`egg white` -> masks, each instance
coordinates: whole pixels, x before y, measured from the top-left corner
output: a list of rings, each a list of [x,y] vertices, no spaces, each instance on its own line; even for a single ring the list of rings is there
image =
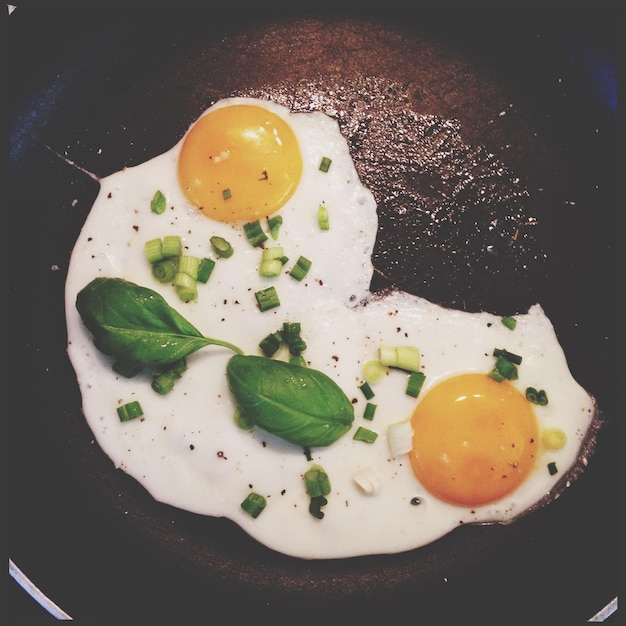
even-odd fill
[[[435,540],[462,523],[513,519],[545,497],[575,460],[594,413],[593,399],[572,377],[552,325],[538,304],[519,317],[514,332],[503,326],[498,315],[449,310],[407,293],[372,295],[368,290],[373,271],[371,259],[377,228],[376,202],[358,178],[346,143],[335,121],[322,113],[293,113],[268,101],[253,100],[287,119],[296,134],[303,153],[303,173],[300,187],[280,213],[284,220],[277,240],[266,245],[282,245],[292,264],[300,254],[312,260],[312,269],[301,283],[285,275],[270,279],[259,276],[260,251],[249,244],[240,224],[230,225],[210,220],[189,205],[177,183],[177,160],[183,140],[162,155],[102,179],[100,191],[73,250],[66,283],[68,353],[77,375],[85,416],[97,441],[116,466],[136,478],[156,500],[203,515],[229,517],[263,544],[282,553],[303,558],[335,558],[410,550]],[[328,448],[314,448],[309,462],[302,449],[259,429],[241,430],[233,419],[235,410],[224,372],[232,351],[210,346],[188,357],[188,369],[166,397],[153,392],[146,376],[126,379],[112,372],[110,359],[97,351],[75,308],[76,294],[96,276],[120,277],[155,290],[205,335],[232,342],[249,354],[259,354],[258,341],[287,321],[301,322],[307,363],[331,376],[355,403],[354,428]],[[422,394],[441,379],[454,373],[487,372],[493,367],[492,349],[499,347],[524,356],[515,385],[522,391],[528,386],[547,389],[551,403],[534,409],[541,426],[556,426],[566,433],[568,445],[557,451],[542,451],[530,476],[511,496],[490,505],[469,508],[448,504],[428,494],[413,475],[407,455],[392,458],[386,437],[387,425],[409,418],[418,401],[405,394],[406,374],[395,370],[373,386],[377,408],[373,421],[362,419],[366,401],[360,390],[364,362],[376,357],[380,344],[407,344],[419,347],[426,376]],[[209,237],[222,234],[236,250],[230,259],[218,259],[208,284],[200,286],[197,302],[182,303],[171,286],[156,282],[143,253],[146,240],[172,234],[181,235],[186,253],[210,257]],[[310,515],[302,476],[313,461],[325,467],[333,487],[321,520]],[[261,314],[253,292],[274,284],[282,305]],[[248,516],[239,505],[251,490],[266,496],[267,506],[257,519]],[[356,472],[368,468],[382,485],[377,494],[365,495],[353,481]],[[139,399],[146,417],[121,424],[116,407]],[[150,200],[158,188],[166,195],[168,208],[162,216],[150,212]],[[353,440],[351,436],[360,425],[380,434],[372,445]],[[328,206],[331,228],[322,233],[316,221],[319,203]],[[333,158],[329,173],[317,169],[322,156]],[[217,103],[215,107],[252,100],[234,97]],[[552,477],[545,466],[553,460],[561,471]],[[416,495],[422,500],[418,507],[410,503]]]

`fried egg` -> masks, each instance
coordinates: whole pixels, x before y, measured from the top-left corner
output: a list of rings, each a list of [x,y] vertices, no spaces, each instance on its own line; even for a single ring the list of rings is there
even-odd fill
[[[307,559],[339,558],[406,551],[434,541],[460,525],[479,522],[507,522],[549,500],[562,479],[576,463],[595,414],[595,401],[572,376],[553,326],[539,304],[516,316],[514,329],[496,313],[471,313],[441,307],[417,296],[395,290],[371,294],[372,256],[377,227],[376,201],[357,175],[347,143],[334,119],[320,112],[295,113],[268,100],[230,97],[213,104],[170,150],[140,165],[106,176],[73,250],[66,283],[68,353],[77,376],[85,417],[100,446],[116,467],[134,477],[156,500],[197,514],[229,518],[259,542],[280,553]],[[76,308],[77,294],[97,277],[121,278],[153,290],[205,335],[236,344],[245,354],[261,355],[260,341],[289,323],[300,323],[306,366],[324,373],[340,386],[352,404],[355,417],[348,432],[329,445],[304,449],[256,426],[242,428],[225,372],[233,352],[222,346],[210,346],[187,357],[187,369],[166,396],[154,392],[145,373],[127,379],[114,371],[111,359],[97,349]],[[145,242],[172,235],[181,237],[184,253],[215,261],[213,272],[192,301],[181,301],[171,283],[156,281],[145,255]],[[385,366],[379,379],[369,378],[366,365],[380,360],[380,347],[417,347],[423,383],[418,394],[406,393],[410,373],[401,367]],[[312,515],[304,475],[313,466],[322,467],[331,485],[320,515]],[[257,247],[249,242],[243,225],[257,220],[267,232],[266,219],[280,215],[281,227]],[[259,274],[262,249],[281,246],[285,260],[280,273],[270,277]],[[492,376],[497,358],[493,350],[522,357],[514,377],[498,381]],[[134,400],[142,404],[142,417],[121,422],[116,409]],[[280,305],[261,311],[255,294],[272,286]],[[240,504],[253,492],[266,503],[259,515],[251,516]],[[299,256],[312,262],[306,277],[296,280],[289,274]],[[220,256],[209,243],[217,235],[232,246],[231,256]],[[537,405],[527,398],[527,389],[544,392],[549,401]],[[150,209],[156,190],[166,198],[162,214]],[[283,346],[270,358],[289,359]],[[320,206],[329,223],[320,223]],[[394,440],[402,432],[401,447]]]

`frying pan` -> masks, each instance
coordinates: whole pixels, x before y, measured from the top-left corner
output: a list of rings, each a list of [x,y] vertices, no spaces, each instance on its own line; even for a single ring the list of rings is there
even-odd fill
[[[579,8],[456,6],[396,6],[393,2],[378,10],[298,9],[271,4],[203,10],[180,3],[162,10],[114,6],[29,9],[20,5],[9,18],[10,86],[10,228],[4,231],[11,242],[9,266],[11,410],[6,412],[10,433],[10,558],[73,618],[198,619],[208,622],[307,621],[354,622],[579,621],[588,619],[617,595],[619,503],[617,456],[619,315],[616,73],[617,5],[598,2]],[[452,265],[442,274],[440,249],[433,247],[431,265],[419,279],[401,268],[410,265],[411,245],[382,229],[402,251],[376,274],[381,286],[396,284],[444,304],[470,309],[497,307],[515,309],[539,300],[554,324],[574,377],[596,397],[602,414],[590,463],[556,501],[507,525],[465,526],[426,547],[401,554],[318,561],[291,559],[258,545],[228,520],[196,516],[156,502],[133,480],[110,464],[82,419],[77,381],[65,353],[64,281],[71,249],[98,190],[97,179],[168,150],[211,102],[234,93],[329,81],[331,76],[350,84],[357,77],[378,76],[407,88],[415,112],[457,122],[462,141],[491,153],[522,179],[542,224],[531,257],[545,260],[534,272],[508,270],[485,277]],[[481,267],[473,238],[467,236],[467,266]],[[13,603],[13,618],[29,612],[20,601]]]

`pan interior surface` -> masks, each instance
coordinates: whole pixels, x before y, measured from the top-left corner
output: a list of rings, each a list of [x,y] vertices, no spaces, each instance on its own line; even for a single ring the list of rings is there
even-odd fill
[[[12,352],[36,391],[19,419],[11,420],[11,555],[71,616],[202,617],[221,619],[292,619],[306,607],[317,606],[326,618],[394,621],[390,606],[421,619],[500,618],[514,607],[517,619],[586,618],[616,595],[616,379],[616,319],[606,312],[617,311],[616,144],[616,117],[609,80],[617,33],[606,17],[520,15],[517,33],[510,33],[508,17],[496,16],[499,28],[487,27],[485,11],[428,10],[415,19],[405,15],[254,12],[222,22],[187,13],[155,14],[77,11],[71,27],[49,13],[16,10],[10,31],[15,60],[10,156],[12,232],[36,254],[11,280],[13,321],[28,332],[11,334]],[[508,525],[466,526],[423,548],[400,554],[316,562],[289,558],[260,546],[229,521],[198,516],[157,503],[134,480],[112,467],[82,418],[75,376],[66,355],[63,292],[70,251],[98,190],[98,178],[158,155],[173,145],[208,104],[232,95],[267,97],[301,110],[322,110],[338,118],[364,181],[369,181],[381,209],[373,289],[398,287],[453,308],[514,313],[538,301],[552,320],[574,376],[597,398],[603,420],[589,465],[559,500]],[[402,168],[403,156],[376,134],[375,121],[382,114],[430,137],[430,150],[411,154],[420,171]],[[396,213],[392,189],[404,194],[406,202],[432,212]],[[512,219],[496,232],[481,227],[501,210]]]

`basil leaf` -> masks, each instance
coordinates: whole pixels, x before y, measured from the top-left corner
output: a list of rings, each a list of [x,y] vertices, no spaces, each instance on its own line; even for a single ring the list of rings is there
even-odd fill
[[[350,429],[354,418],[354,409],[350,400],[333,380],[321,372],[314,369],[260,356],[249,356],[233,355],[227,363],[227,379],[239,411],[245,420],[292,443],[307,447],[328,446]]]
[[[205,337],[156,292],[120,278],[99,277],[93,280],[77,294],[76,306],[85,325],[92,335],[95,346],[102,352],[113,357],[128,370],[162,366],[175,362],[205,346],[212,344],[222,345],[241,353],[238,348],[227,343]]]

